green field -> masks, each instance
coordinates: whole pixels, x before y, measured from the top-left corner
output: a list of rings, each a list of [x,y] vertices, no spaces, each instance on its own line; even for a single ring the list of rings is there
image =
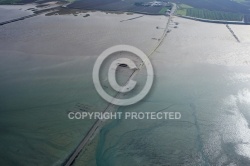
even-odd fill
[[[177,6],[179,7],[178,8],[176,12],[177,15],[181,15],[185,16],[187,13],[187,9],[192,8],[194,7],[185,4],[181,4]]]
[[[160,14],[164,14],[168,11],[166,10],[171,10],[171,7],[164,7],[159,11]]]
[[[219,20],[236,21],[242,21],[243,17],[243,15],[242,14],[232,13],[216,11],[212,11],[204,9],[203,9],[190,8],[186,9],[186,16],[194,17],[199,18],[213,20]]]

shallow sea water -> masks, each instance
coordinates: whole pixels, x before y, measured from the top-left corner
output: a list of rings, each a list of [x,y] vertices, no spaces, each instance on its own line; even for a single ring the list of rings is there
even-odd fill
[[[250,30],[250,26],[230,25],[241,42],[237,42],[225,25],[204,23],[175,17],[170,25],[171,32],[167,34],[166,38],[162,44],[150,58],[155,70],[155,77],[154,84],[149,94],[140,102],[134,105],[126,107],[120,107],[118,111],[154,112],[161,111],[172,111],[181,112],[182,116],[181,120],[117,120],[109,121],[95,138],[79,156],[73,165],[123,166],[148,165],[182,165],[186,166],[201,165],[235,165],[244,166],[250,164],[250,132],[249,128],[250,118],[250,50],[248,37]],[[160,38],[167,21],[165,16],[144,16],[134,20],[119,22],[141,15],[113,14],[94,12],[88,17],[68,15],[64,16],[40,16],[0,27],[0,118],[1,128],[0,145],[1,149],[0,162],[4,165],[60,165],[75,147],[87,132],[93,121],[77,120],[69,120],[67,115],[68,111],[80,111],[84,109],[96,111],[103,110],[107,105],[95,91],[92,81],[92,70],[95,60],[102,51],[116,44],[128,44],[139,48],[148,55],[158,42],[154,38]],[[142,82],[145,75],[145,69],[134,78]],[[179,23],[178,28],[174,28],[175,22]]]
[[[0,161],[1,165],[60,165],[74,149],[87,132],[95,120],[69,120],[67,113],[70,111],[102,111],[108,104],[97,94],[92,81],[92,71],[95,60],[105,49],[118,44],[129,44],[137,47],[141,49],[145,52],[149,52],[157,42],[154,38],[158,38],[163,34],[163,29],[156,29],[156,26],[165,27],[167,17],[159,16],[144,16],[132,21],[120,22],[141,15],[113,14],[108,14],[100,12],[90,12],[90,17],[82,17],[86,14],[55,16],[46,16],[42,15],[34,17],[17,22],[0,26],[0,107],[0,126],[1,133],[0,140],[1,144]]]
[[[103,166],[120,165],[124,166],[131,165],[183,165],[187,166],[200,165],[233,165],[244,166],[250,164],[250,131],[249,127],[250,119],[250,68],[249,64],[250,60],[250,52],[249,41],[247,37],[250,26],[233,25],[232,27],[241,42],[237,42],[225,25],[205,23],[182,19],[177,17],[172,20],[179,23],[178,28],[174,28],[172,23],[171,31],[167,36],[163,43],[151,57],[152,62],[155,70],[155,82],[150,94],[139,103],[132,106],[120,108],[118,111],[154,112],[161,111],[172,111],[181,112],[182,116],[181,120],[124,120],[124,119],[112,121],[103,128],[93,144],[90,145],[86,151],[81,154],[75,165],[81,165],[85,164]]]

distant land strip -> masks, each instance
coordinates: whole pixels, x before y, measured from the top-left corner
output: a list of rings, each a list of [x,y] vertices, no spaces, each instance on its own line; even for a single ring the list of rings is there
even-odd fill
[[[250,22],[236,21],[219,20],[212,20],[199,18],[187,16],[177,15],[179,17],[193,20],[197,21],[206,22],[212,23],[227,24],[235,24],[246,25],[250,25]]]
[[[34,12],[34,14],[29,15],[14,19],[2,22],[0,22],[0,26],[11,23],[23,20],[29,18],[37,16],[44,13],[52,10],[58,9],[61,7],[56,6],[58,7],[55,7],[51,8],[38,11]]]

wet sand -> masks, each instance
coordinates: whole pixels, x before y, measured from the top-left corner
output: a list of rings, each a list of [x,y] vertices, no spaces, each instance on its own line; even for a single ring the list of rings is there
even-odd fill
[[[95,111],[99,111],[106,107],[107,103],[101,99],[94,88],[92,81],[92,70],[94,62],[101,52],[113,45],[122,44],[129,44],[137,47],[141,49],[145,52],[149,52],[157,42],[154,38],[160,38],[163,32],[163,29],[156,29],[157,26],[164,27],[167,19],[163,16],[145,16],[141,18],[125,22],[119,22],[141,15],[113,14],[108,14],[100,12],[88,12],[89,17],[83,17],[85,13],[75,15],[53,16],[46,16],[42,15],[2,26],[0,28],[0,69],[1,73],[0,77],[1,97],[0,115],[2,130],[1,149],[6,149],[1,152],[1,163],[6,165],[27,164],[37,165],[41,164],[46,165],[60,164],[72,151],[80,141],[94,121],[81,121],[69,120],[67,114],[70,111],[80,111],[85,105]]]

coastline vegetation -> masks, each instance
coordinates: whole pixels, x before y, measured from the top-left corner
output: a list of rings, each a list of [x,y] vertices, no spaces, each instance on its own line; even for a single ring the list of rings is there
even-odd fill
[[[186,16],[194,17],[199,18],[213,20],[218,20],[235,21],[242,21],[244,16],[242,15],[244,14],[234,13],[225,12],[217,11],[212,11],[204,9],[189,8],[186,12]]]
[[[177,15],[193,17],[198,18],[212,20],[218,20],[235,21],[242,21],[244,16],[243,14],[238,13],[234,13],[219,11],[213,11],[205,9],[202,9],[194,8],[191,6],[183,4],[179,4],[181,5],[178,5],[178,9],[176,13]]]
[[[164,14],[169,10],[171,10],[171,7],[163,7],[159,12],[160,14]]]
[[[176,12],[177,16],[178,15],[186,16],[187,10],[187,9],[192,8],[194,7],[184,4],[180,4],[179,3],[178,8]]]

